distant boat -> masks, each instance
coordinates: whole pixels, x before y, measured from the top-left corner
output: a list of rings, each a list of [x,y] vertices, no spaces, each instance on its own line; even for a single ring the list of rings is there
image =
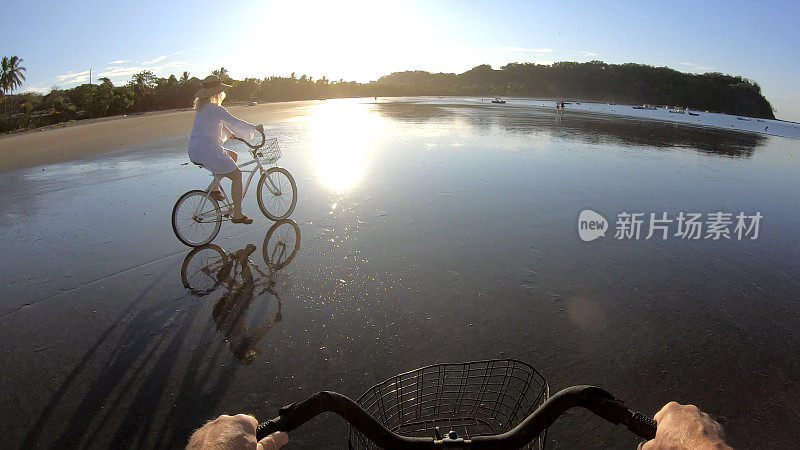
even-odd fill
[[[692,116],[699,116],[699,114],[698,113],[694,113],[690,111],[687,113]]]
[[[492,100],[491,99],[491,103],[500,104],[505,104],[506,102],[506,100],[502,100],[501,98],[497,97]]]
[[[685,114],[685,110],[673,109],[668,110],[669,113],[681,114]]]
[[[631,107],[634,109],[645,110],[656,110],[657,108],[653,106],[645,105],[641,105],[639,106],[635,106]]]
[[[751,121],[752,120],[748,118],[738,117],[737,115],[737,120],[747,121]]]

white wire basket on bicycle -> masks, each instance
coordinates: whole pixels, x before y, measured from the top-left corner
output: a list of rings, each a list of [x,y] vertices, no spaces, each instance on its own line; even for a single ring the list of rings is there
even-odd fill
[[[439,439],[456,436],[463,439],[501,434],[517,426],[533,411],[544,403],[549,397],[549,387],[545,380],[532,366],[518,360],[491,360],[452,364],[437,364],[400,374],[372,387],[360,397],[357,403],[376,420],[393,432],[406,437],[423,437]],[[351,426],[349,438],[349,449],[378,449],[377,445]],[[541,433],[537,438],[530,442],[527,448],[542,449],[545,441],[545,433]]]
[[[278,142],[277,138],[271,138],[266,140],[263,147],[257,151],[257,155],[262,165],[270,165],[275,163],[282,155]]]

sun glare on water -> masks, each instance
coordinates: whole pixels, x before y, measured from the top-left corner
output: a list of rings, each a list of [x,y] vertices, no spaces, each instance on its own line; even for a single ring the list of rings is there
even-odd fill
[[[318,109],[308,119],[310,142],[313,150],[316,169],[321,182],[328,188],[340,192],[346,191],[356,186],[364,176],[376,137],[380,133],[381,121],[370,112],[369,106],[354,100],[333,100],[318,105]]]

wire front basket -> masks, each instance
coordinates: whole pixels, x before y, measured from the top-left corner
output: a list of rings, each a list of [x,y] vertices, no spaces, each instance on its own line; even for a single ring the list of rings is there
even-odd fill
[[[433,365],[397,375],[371,388],[360,397],[357,403],[367,412],[393,432],[407,437],[427,437],[440,439],[453,430],[459,438],[469,439],[476,436],[501,434],[515,427],[549,397],[549,386],[541,375],[532,367],[524,362],[507,359]],[[351,426],[348,445],[352,449],[373,449],[379,447]],[[543,448],[545,436],[543,432],[537,439],[530,443],[527,448]]]
[[[260,148],[257,152],[259,158],[262,165],[266,164],[267,165],[274,164],[281,156],[281,152],[280,148],[278,144],[277,138],[271,138],[265,140],[264,146]]]

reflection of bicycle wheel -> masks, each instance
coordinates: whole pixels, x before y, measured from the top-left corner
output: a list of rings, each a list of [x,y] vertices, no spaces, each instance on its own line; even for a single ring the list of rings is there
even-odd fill
[[[215,290],[220,283],[219,276],[219,271],[227,264],[228,260],[226,253],[222,248],[214,244],[208,244],[194,249],[188,254],[184,260],[181,270],[181,279],[184,286],[187,289],[194,295],[199,296],[203,296],[208,294]]]
[[[265,237],[262,249],[265,263],[273,270],[279,270],[289,264],[297,253],[300,243],[300,231],[298,226],[292,219],[285,219],[276,222],[268,231]]]

